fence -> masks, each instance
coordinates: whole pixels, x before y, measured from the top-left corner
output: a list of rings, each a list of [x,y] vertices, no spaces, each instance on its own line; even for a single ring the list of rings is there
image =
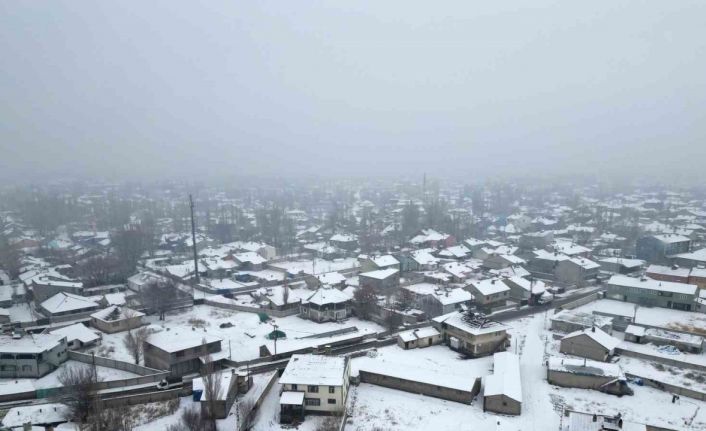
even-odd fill
[[[215,301],[208,299],[204,299],[204,304],[219,308],[237,311],[256,313],[263,313],[269,316],[280,317],[285,317],[298,314],[300,309],[298,307],[285,310],[274,310],[235,304]]]
[[[110,408],[122,406],[127,406],[150,403],[170,400],[189,395],[191,389],[185,388],[178,388],[169,390],[132,394],[105,399],[101,400],[101,405],[105,408]]]
[[[647,385],[661,390],[667,392],[703,401],[706,401],[706,393],[692,389],[674,385],[657,380],[648,378],[633,374],[626,373],[626,376],[630,378],[637,378],[642,380]]]
[[[683,361],[677,359],[664,357],[665,356],[652,355],[645,353],[626,349],[622,347],[616,347],[615,352],[621,355],[660,363],[679,368],[686,368],[701,371],[706,371],[706,365]],[[694,356],[700,356],[699,354]]]
[[[586,296],[570,302],[560,305],[557,309],[567,310],[571,310],[579,307],[580,306],[585,305],[598,299],[602,296],[600,292],[596,292]]]
[[[254,401],[252,407],[250,411],[246,413],[246,417],[238,423],[238,431],[242,431],[247,424],[251,423],[258,410],[266,396],[272,388],[272,387],[278,378],[278,373],[274,372],[265,386],[261,393]]]

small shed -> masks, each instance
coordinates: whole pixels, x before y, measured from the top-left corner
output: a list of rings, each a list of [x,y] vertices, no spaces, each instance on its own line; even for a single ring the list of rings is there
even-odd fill
[[[422,348],[442,343],[442,337],[438,330],[432,327],[425,327],[402,332],[398,334],[397,341],[398,346],[404,349]]]
[[[560,352],[562,353],[574,355],[603,362],[608,361],[610,357],[614,354],[614,349],[619,345],[620,341],[598,328],[592,327],[592,328],[571,333],[562,338],[560,345]]]
[[[485,378],[485,383],[483,405],[484,411],[489,411],[503,414],[514,415],[520,415],[522,403],[522,391],[520,373],[519,359],[517,355],[509,352],[499,352],[494,354],[494,367],[493,374]]]

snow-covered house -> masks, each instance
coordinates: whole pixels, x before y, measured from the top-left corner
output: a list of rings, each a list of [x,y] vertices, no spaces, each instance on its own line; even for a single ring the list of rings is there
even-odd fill
[[[359,274],[359,283],[361,287],[371,287],[380,292],[391,292],[399,286],[399,270],[391,268],[373,271]]]
[[[483,314],[468,312],[461,312],[457,311],[434,318],[431,323],[442,335],[443,341],[453,350],[458,351],[471,357],[486,356],[505,349],[510,341],[507,332],[507,326],[487,318]]]
[[[409,293],[413,301],[413,307],[422,311],[430,318],[450,313],[454,311],[463,309],[471,303],[473,296],[467,291],[458,287],[455,288],[423,282],[405,286],[400,288]]]
[[[138,327],[143,324],[142,318],[146,315],[139,311],[124,306],[114,305],[90,314],[91,320],[91,325],[105,333],[115,333],[130,330]]]
[[[628,387],[627,380],[620,367],[616,364],[602,362],[584,359],[575,359],[552,356],[547,360],[547,380],[550,384],[563,387],[590,389],[617,395],[632,395],[633,391]]]
[[[317,322],[334,321],[342,320],[350,316],[352,299],[348,294],[330,286],[322,286],[305,299],[301,301],[300,310],[300,317],[312,320]]]
[[[18,339],[4,335],[0,335],[0,377],[7,378],[25,377],[30,378],[39,378],[53,371],[68,359],[66,336],[54,334],[27,334]]]
[[[438,330],[433,327],[424,327],[401,332],[397,335],[397,344],[400,348],[407,349],[421,348],[442,343],[442,337]]]
[[[100,308],[99,304],[89,298],[65,292],[60,292],[39,304],[39,309],[46,317],[55,318],[62,316],[76,316],[89,313]]]
[[[522,391],[519,360],[518,356],[509,352],[498,352],[493,355],[493,374],[485,378],[483,400],[483,410],[502,414],[513,415],[520,415],[522,403]]]
[[[313,412],[330,414],[344,411],[348,394],[350,371],[350,361],[345,357],[305,354],[294,354],[290,359],[279,381],[283,386],[280,401],[280,421],[289,422],[301,412]]]
[[[510,295],[510,288],[499,279],[494,278],[488,279],[471,281],[466,287],[473,295],[475,304],[484,309],[490,309],[504,306]]]
[[[616,347],[620,344],[620,340],[613,337],[599,328],[593,327],[568,334],[561,339],[560,346],[560,352],[598,361],[607,361],[614,355]]]
[[[67,345],[70,350],[76,350],[96,345],[101,340],[101,336],[81,323],[75,323],[75,324],[53,330],[49,333],[66,337]]]
[[[546,291],[546,286],[544,282],[540,280],[529,280],[525,278],[517,276],[502,279],[502,282],[510,288],[510,298],[521,303],[537,304]]]
[[[144,365],[151,368],[170,371],[172,376],[180,376],[199,371],[203,359],[208,356],[216,354],[221,351],[221,338],[204,333],[188,332],[163,331],[151,335],[144,343]]]

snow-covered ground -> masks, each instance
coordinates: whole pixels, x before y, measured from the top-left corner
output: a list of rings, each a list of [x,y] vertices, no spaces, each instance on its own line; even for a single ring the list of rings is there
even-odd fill
[[[293,316],[272,319],[270,323],[261,323],[257,314],[222,309],[206,305],[200,305],[189,309],[175,311],[167,315],[165,321],[160,321],[154,316],[147,316],[146,320],[150,323],[150,328],[156,331],[169,331],[176,334],[190,333],[205,333],[222,338],[222,350],[226,352],[230,351],[233,360],[245,360],[259,357],[259,347],[266,344],[270,351],[274,353],[274,342],[265,338],[273,329],[272,322],[288,336],[277,341],[277,351],[281,352],[309,346],[320,345],[357,334],[361,335],[383,331],[382,327],[372,322],[352,318],[342,322],[319,323]],[[125,332],[114,334],[104,334],[102,343],[101,354],[120,360],[131,361],[130,355],[123,343]],[[356,326],[359,332],[325,338],[301,338],[350,327]],[[228,322],[234,325],[229,328],[220,328],[219,325]]]
[[[579,307],[575,310],[590,313],[597,311],[631,317],[636,316],[636,323],[670,328],[689,327],[699,328],[706,331],[706,314],[701,313],[687,312],[657,307],[647,307],[639,306],[635,312],[635,304],[619,301],[607,299],[602,299]]]
[[[9,313],[11,322],[30,322],[35,320],[30,305],[25,303],[21,303],[19,304],[14,304],[7,309]]]
[[[358,268],[360,265],[357,258],[344,258],[336,259],[331,261],[322,259],[304,260],[288,261],[271,264],[269,265],[273,267],[284,269],[291,274],[298,274],[302,273],[309,274],[321,274],[329,272],[348,270]]]

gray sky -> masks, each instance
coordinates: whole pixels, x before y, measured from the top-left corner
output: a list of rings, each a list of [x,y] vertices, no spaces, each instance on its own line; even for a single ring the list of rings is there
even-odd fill
[[[429,175],[462,177],[587,172],[657,174],[669,177],[690,175],[703,181],[706,146],[706,1],[567,1],[563,0],[418,2],[414,1],[207,1],[25,1],[0,1],[0,150],[0,177],[20,179],[57,175],[162,176],[193,178],[184,171],[192,161],[199,175],[249,175],[275,176],[314,175]]]

